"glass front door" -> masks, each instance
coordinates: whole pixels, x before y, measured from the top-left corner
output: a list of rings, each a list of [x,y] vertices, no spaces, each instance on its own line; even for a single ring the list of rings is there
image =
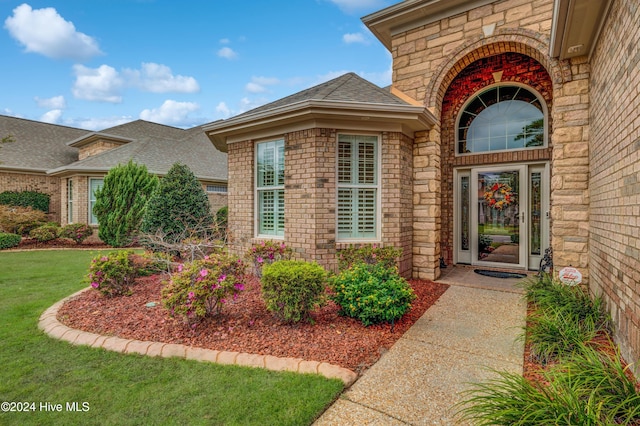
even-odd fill
[[[546,164],[538,165],[512,165],[504,167],[476,168],[456,171],[456,185],[454,233],[454,259],[456,263],[523,269],[537,269],[541,257],[548,244],[548,198]]]

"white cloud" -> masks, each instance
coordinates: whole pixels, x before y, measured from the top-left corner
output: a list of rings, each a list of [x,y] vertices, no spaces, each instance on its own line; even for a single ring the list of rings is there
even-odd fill
[[[16,7],[13,11],[13,16],[6,18],[4,26],[12,37],[25,47],[25,51],[38,53],[51,58],[66,58],[78,60],[84,60],[102,54],[97,43],[92,37],[77,31],[73,23],[62,18],[54,8],[33,9],[26,3]]]
[[[118,72],[112,67],[103,64],[99,68],[93,69],[80,65],[74,65],[73,68],[76,76],[76,80],[72,89],[74,97],[85,100],[94,101],[101,101],[114,103],[118,103],[122,101],[121,91],[124,83]]]
[[[368,44],[368,42],[365,37],[362,33],[348,33],[343,35],[343,41],[348,44],[357,43]]]
[[[170,125],[179,126],[185,123],[189,122],[188,116],[191,112],[199,110],[200,106],[196,103],[188,102],[179,102],[172,100],[166,100],[159,108],[153,109],[145,109],[140,114],[141,119],[158,123]]]
[[[34,99],[39,107],[43,108],[56,109],[64,109],[66,105],[64,96],[60,95],[61,96],[57,96],[49,98],[45,98],[35,97]]]
[[[368,12],[372,12],[381,9],[385,7],[392,2],[384,0],[328,0],[332,3],[338,6],[343,12],[351,14],[356,13]]]
[[[228,118],[231,114],[231,111],[225,102],[221,102],[216,106],[215,111],[224,118]]]
[[[60,109],[54,109],[47,112],[40,117],[40,121],[47,123],[54,124],[58,124],[61,117],[62,117],[63,111]]]
[[[279,79],[272,77],[259,77],[253,76],[250,83],[245,84],[245,90],[251,93],[262,93],[267,91],[267,86],[275,85],[279,83]]]
[[[142,70],[125,69],[122,73],[127,85],[139,88],[144,91],[156,93],[165,93],[169,92],[180,93],[193,93],[198,92],[200,88],[195,78],[180,75],[174,76],[170,68],[165,65],[153,63],[142,63]]]
[[[232,49],[228,47],[224,47],[220,49],[219,49],[217,53],[218,56],[227,59],[234,59],[237,57],[237,53]]]
[[[73,127],[90,130],[101,130],[105,129],[130,122],[134,120],[134,118],[127,116],[121,117],[94,118],[84,119],[65,120],[65,124]]]
[[[229,44],[230,42],[231,41],[227,38],[224,38],[219,41],[220,44]]]

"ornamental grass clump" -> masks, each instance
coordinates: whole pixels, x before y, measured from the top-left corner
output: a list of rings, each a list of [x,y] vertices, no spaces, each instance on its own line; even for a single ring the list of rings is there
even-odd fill
[[[178,265],[177,270],[171,277],[169,283],[162,289],[162,300],[165,307],[170,310],[172,316],[182,317],[185,323],[194,327],[205,318],[214,316],[220,313],[227,302],[237,297],[240,292],[244,290],[245,282],[245,266],[241,259],[234,256],[223,254],[216,254],[188,263]]]
[[[99,291],[107,297],[111,297],[129,294],[137,276],[137,271],[133,257],[136,255],[132,251],[129,250],[125,251],[117,251],[111,252],[106,255],[101,255],[94,258],[91,263],[87,279],[91,287]]]
[[[262,241],[261,243],[255,244],[246,252],[245,257],[249,263],[253,265],[256,276],[260,278],[262,275],[262,270],[263,266],[282,260],[291,260],[294,251],[282,242],[270,241]]]
[[[303,321],[312,322],[311,312],[322,305],[326,302],[325,294],[327,278],[327,273],[321,266],[314,262],[308,262],[300,260],[281,260],[264,266],[261,280],[262,284],[262,297],[268,310],[282,321],[292,323]]]
[[[409,283],[398,274],[397,267],[389,268],[381,263],[371,265],[361,262],[354,265],[348,269],[341,272],[330,280],[331,289],[334,293],[332,298],[341,308],[341,314],[357,319],[366,326],[383,322],[392,323],[402,317],[411,308],[411,303],[416,297]]]

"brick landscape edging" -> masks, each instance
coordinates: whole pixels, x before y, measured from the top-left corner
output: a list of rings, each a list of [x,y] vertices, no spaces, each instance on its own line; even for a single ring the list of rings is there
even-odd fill
[[[83,345],[128,354],[139,354],[148,356],[173,357],[222,364],[261,368],[274,371],[287,371],[305,374],[318,374],[328,378],[340,379],[348,388],[357,378],[357,374],[348,369],[323,362],[305,360],[298,358],[282,358],[269,355],[259,355],[239,352],[219,351],[176,344],[126,339],[113,336],[105,336],[71,328],[61,323],[57,319],[58,310],[68,300],[92,288],[88,287],[73,294],[59,301],[43,312],[39,319],[38,327],[48,335],[53,338],[66,341],[74,345]]]

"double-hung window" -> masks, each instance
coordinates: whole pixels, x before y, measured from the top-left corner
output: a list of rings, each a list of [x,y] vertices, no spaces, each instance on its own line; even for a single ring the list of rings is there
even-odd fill
[[[342,134],[338,136],[337,181],[337,239],[342,240],[355,240],[378,239],[378,228],[377,224],[378,208],[379,186],[378,166],[379,146],[378,136],[358,135],[346,135]]]
[[[103,179],[91,178],[89,181],[89,219],[91,225],[98,225],[98,220],[93,212],[93,208],[96,202],[96,194],[95,196],[96,191],[102,188],[103,184]]]
[[[284,140],[281,140],[257,143],[257,181],[256,185],[257,193],[257,220],[258,236],[267,236],[284,237]]]

